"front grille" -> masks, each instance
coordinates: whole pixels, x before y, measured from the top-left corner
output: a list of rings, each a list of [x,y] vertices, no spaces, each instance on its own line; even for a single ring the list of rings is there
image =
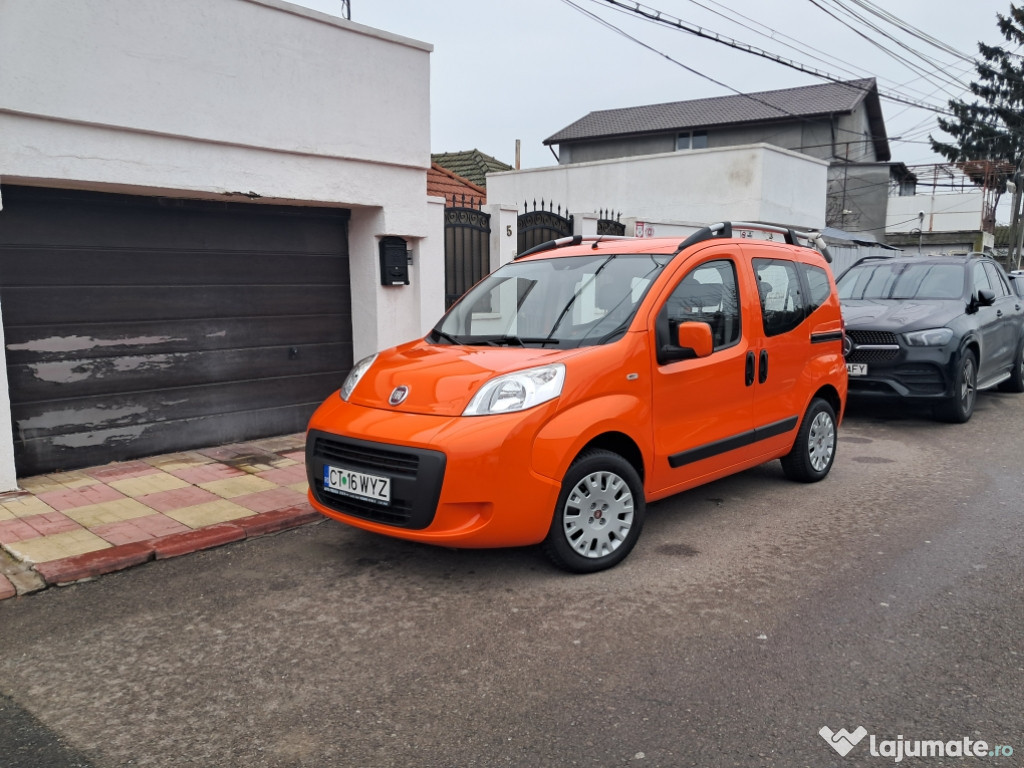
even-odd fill
[[[853,330],[847,329],[846,333],[853,341],[856,345],[898,345],[897,335],[893,332],[883,331],[861,330]]]
[[[851,363],[874,363],[895,360],[900,354],[900,348],[872,349],[866,349],[862,347],[854,347],[846,358],[846,362]]]
[[[315,454],[329,460],[340,462],[354,469],[376,472],[392,473],[415,477],[419,464],[419,458],[414,454],[383,448],[376,448],[363,444],[358,446],[338,440],[320,437],[316,439],[314,449]]]
[[[307,439],[306,460],[309,486],[318,502],[337,512],[383,524],[411,529],[425,529],[433,520],[439,499],[446,466],[446,455],[438,451],[402,447],[311,431]],[[385,504],[324,489],[324,465],[390,478],[390,503]]]

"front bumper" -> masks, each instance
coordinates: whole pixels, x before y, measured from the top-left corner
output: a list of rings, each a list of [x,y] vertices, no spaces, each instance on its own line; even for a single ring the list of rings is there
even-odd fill
[[[544,420],[544,406],[521,413],[479,417],[446,417],[392,412],[348,404],[330,399],[313,415],[307,435],[306,458],[310,503],[322,514],[349,525],[393,537],[447,546],[473,548],[535,545],[547,535],[561,483],[535,472],[531,466],[533,439]],[[338,494],[326,488],[323,474],[325,465],[388,478],[391,482],[391,501],[385,504]]]
[[[846,363],[867,365],[867,375],[848,375],[848,391],[851,396],[920,400],[927,401],[948,399],[954,395],[954,385],[957,354],[955,349],[949,346],[937,347],[911,347],[900,344],[898,349],[884,355],[875,350],[865,350],[855,345],[846,359]]]

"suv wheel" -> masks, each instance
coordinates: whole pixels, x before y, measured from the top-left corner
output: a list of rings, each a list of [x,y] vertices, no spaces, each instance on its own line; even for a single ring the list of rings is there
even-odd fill
[[[645,507],[642,483],[634,467],[618,454],[604,450],[593,450],[582,453],[570,467],[563,481],[544,549],[554,563],[565,570],[580,573],[590,573],[612,567],[622,561],[635,545],[643,526]]]
[[[829,472],[835,457],[836,441],[836,416],[833,408],[825,399],[814,398],[807,409],[791,452],[781,459],[783,470],[789,479],[801,482],[816,482],[824,478]]]
[[[1024,337],[1022,337],[1017,349],[1010,378],[999,385],[999,389],[1002,391],[1018,393],[1024,393]]]
[[[941,419],[953,423],[965,423],[972,417],[977,394],[977,361],[975,353],[971,350],[965,350],[958,366],[954,389],[954,396],[938,407],[938,414]]]

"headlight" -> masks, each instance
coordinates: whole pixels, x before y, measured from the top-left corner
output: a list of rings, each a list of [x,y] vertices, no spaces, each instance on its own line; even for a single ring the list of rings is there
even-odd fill
[[[341,388],[340,393],[342,400],[347,402],[357,384],[375,360],[377,356],[376,353],[372,355],[364,358],[354,365],[344,382]]]
[[[507,413],[528,409],[557,397],[561,394],[565,376],[565,366],[561,363],[526,370],[495,378],[485,383],[472,399],[464,411],[463,416],[470,416]]]
[[[953,331],[948,328],[937,328],[935,329],[928,329],[904,334],[904,338],[909,346],[942,346],[948,343],[952,339]]]

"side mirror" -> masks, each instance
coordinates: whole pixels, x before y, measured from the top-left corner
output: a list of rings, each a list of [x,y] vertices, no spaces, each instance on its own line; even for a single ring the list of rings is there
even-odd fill
[[[709,356],[713,350],[713,341],[711,328],[709,324],[702,322],[683,322],[677,328],[677,337],[676,342],[678,347],[692,350],[695,356],[700,358]]]
[[[994,291],[989,289],[980,289],[978,292],[978,304],[981,306],[992,306],[995,301],[996,295]]]

